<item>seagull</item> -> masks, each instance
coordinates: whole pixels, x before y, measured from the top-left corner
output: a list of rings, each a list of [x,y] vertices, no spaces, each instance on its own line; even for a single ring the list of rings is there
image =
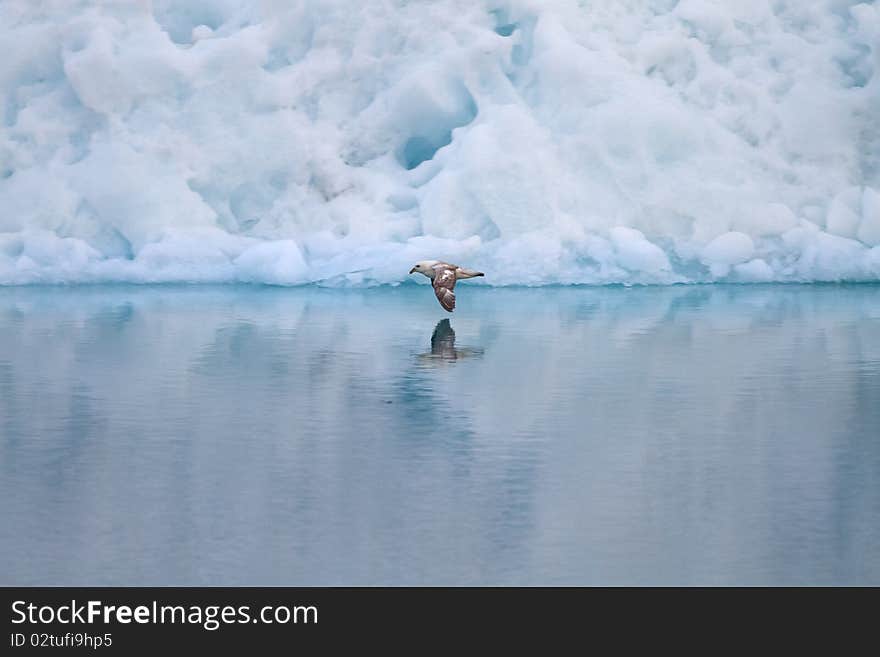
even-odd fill
[[[431,279],[438,301],[446,311],[451,312],[455,309],[455,295],[453,290],[457,280],[484,276],[484,273],[461,267],[457,265],[435,260],[425,260],[416,263],[409,273],[420,273]]]

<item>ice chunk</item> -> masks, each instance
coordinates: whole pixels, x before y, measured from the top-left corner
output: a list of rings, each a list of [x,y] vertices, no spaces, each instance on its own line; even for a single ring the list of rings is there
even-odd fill
[[[731,265],[744,262],[751,258],[755,249],[753,239],[741,232],[732,231],[723,234],[714,239],[703,249],[702,256],[703,261],[709,264],[720,264]]]
[[[52,12],[29,0],[0,1],[0,229],[0,283],[127,281],[248,281],[286,284],[365,285],[402,282],[413,260],[434,257],[466,260],[488,273],[484,284],[653,283],[729,281],[879,280],[876,249],[880,243],[879,9],[875,3],[684,0],[478,3],[456,0],[422,3],[380,3],[199,0],[52,3]]]
[[[306,282],[308,274],[308,268],[296,243],[291,240],[279,240],[259,244],[250,248],[240,255],[234,262],[237,272],[238,280],[286,285],[291,285]]]
[[[637,230],[619,226],[610,230],[610,236],[615,248],[618,263],[623,267],[634,272],[645,272],[651,274],[657,274],[671,269],[667,255],[656,245],[646,240],[644,234]]]
[[[762,259],[755,259],[748,262],[737,265],[733,268],[739,279],[745,282],[767,282],[772,281],[774,277],[774,273],[771,267]]]

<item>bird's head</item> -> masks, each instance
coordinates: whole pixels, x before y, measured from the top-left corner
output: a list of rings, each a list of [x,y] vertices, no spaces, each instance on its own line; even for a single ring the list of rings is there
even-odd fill
[[[433,272],[432,267],[438,261],[428,260],[420,261],[415,264],[409,272],[411,274],[416,273],[420,273],[426,276],[430,277]]]

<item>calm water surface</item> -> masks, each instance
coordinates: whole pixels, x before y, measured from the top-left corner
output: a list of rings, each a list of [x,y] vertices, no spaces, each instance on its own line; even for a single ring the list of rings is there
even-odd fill
[[[880,584],[880,286],[775,286],[567,289],[488,289],[462,285],[457,313],[447,321],[428,287],[352,291],[242,287],[0,288],[0,583],[5,584]]]

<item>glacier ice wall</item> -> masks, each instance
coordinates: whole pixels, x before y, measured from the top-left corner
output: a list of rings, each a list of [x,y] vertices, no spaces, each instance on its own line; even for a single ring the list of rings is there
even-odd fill
[[[561,0],[323,1],[252,0],[4,0],[0,10],[0,284],[109,281],[248,281],[285,284],[365,285],[400,282],[415,259],[457,259],[488,272],[487,283],[504,284],[880,280],[880,6],[844,0]]]

